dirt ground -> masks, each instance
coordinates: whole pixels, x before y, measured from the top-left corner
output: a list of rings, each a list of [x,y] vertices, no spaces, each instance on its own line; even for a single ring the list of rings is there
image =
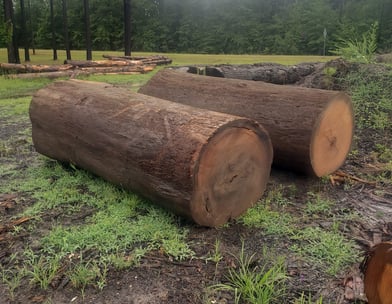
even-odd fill
[[[304,262],[289,254],[290,239],[285,237],[266,236],[261,229],[249,228],[234,221],[227,226],[215,229],[199,227],[183,219],[179,219],[180,225],[190,230],[188,240],[197,257],[205,256],[214,250],[216,239],[220,240],[220,249],[224,258],[217,265],[198,258],[182,261],[174,261],[157,251],[150,253],[142,259],[139,266],[120,271],[114,270],[109,271],[106,285],[102,291],[88,286],[83,295],[70,284],[69,280],[62,276],[52,282],[51,286],[46,292],[26,282],[15,291],[15,299],[11,301],[5,284],[0,284],[0,303],[133,303],[137,304],[172,303],[234,303],[233,295],[227,292],[209,293],[207,287],[225,280],[228,268],[237,266],[233,256],[239,253],[243,239],[247,253],[256,253],[256,257],[262,258],[262,249],[266,248],[273,254],[287,254],[286,266],[288,275],[287,302],[299,297],[301,293],[323,296],[323,303],[350,303],[345,282],[352,277],[361,276],[359,270],[360,258],[350,268],[334,278],[324,273],[314,265]],[[382,173],[391,179],[391,171],[384,171],[372,153],[376,143],[391,144],[392,134],[377,134],[366,131],[356,131],[354,147],[358,152],[354,155],[350,155],[341,170],[350,176],[343,182],[334,184],[328,179],[322,180],[300,176],[289,172],[273,169],[268,189],[281,184],[284,188],[294,184],[297,189],[290,212],[301,214],[307,193],[316,189],[322,191],[338,203],[332,208],[330,217],[314,219],[312,225],[325,228],[331,225],[334,215],[355,211],[359,216],[347,221],[340,229],[348,238],[353,240],[364,253],[370,245],[380,241],[392,239],[392,184],[380,182],[373,183],[374,177]],[[49,231],[52,225],[51,219],[56,217],[65,223],[76,223],[81,222],[92,213],[87,207],[76,215],[60,215],[49,212],[44,215],[37,231],[14,235],[7,230],[7,224],[13,224],[19,213],[34,201],[22,193],[15,193],[0,193],[0,213],[3,230],[0,230],[0,264],[4,265],[12,258],[12,253],[18,251],[26,243],[30,243],[33,250],[38,239]],[[20,170],[29,165],[29,160],[38,157],[32,145],[23,140],[14,144],[14,158],[0,158],[1,163],[20,163]],[[28,121],[12,123],[1,121],[0,139],[7,140],[26,128]],[[19,153],[18,145],[29,145],[30,153]]]

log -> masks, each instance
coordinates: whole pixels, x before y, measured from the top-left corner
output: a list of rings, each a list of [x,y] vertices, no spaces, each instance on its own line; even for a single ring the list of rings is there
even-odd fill
[[[141,61],[145,64],[156,64],[158,65],[169,64],[173,63],[171,59],[165,56],[160,55],[144,56],[119,56],[105,55],[104,53],[103,57],[110,60],[120,60],[118,61],[127,60],[137,60]]]
[[[250,118],[256,120],[266,128],[270,135],[274,149],[274,165],[310,175],[323,176],[332,173],[342,165],[350,149],[353,133],[353,111],[350,97],[345,94],[331,91],[290,86],[284,86],[252,81],[229,79],[196,75],[167,69],[159,72],[151,78],[149,82],[139,90],[140,93],[202,108]]]
[[[73,65],[40,65],[24,64],[2,63],[0,63],[0,69],[13,72],[24,73],[32,73],[51,72],[64,71],[73,69]]]
[[[205,67],[205,75],[210,76],[228,78],[247,80],[263,81],[265,82],[277,84],[293,84],[299,81],[303,78],[313,73],[323,63],[302,63],[297,65],[289,66],[273,63],[262,63],[264,64],[240,65],[230,65],[208,66]]]
[[[30,79],[35,78],[47,78],[52,79],[64,77],[69,77],[73,78],[82,75],[108,75],[112,74],[123,75],[129,75],[145,73],[152,71],[155,67],[154,65],[150,65],[146,66],[142,65],[141,66],[107,67],[83,68],[65,71],[52,72],[36,73],[28,73],[7,75],[8,78]]]
[[[117,60],[98,60],[94,61],[90,60],[66,60],[65,59],[64,64],[70,65],[81,68],[84,67],[110,67],[123,66],[138,65],[142,65],[143,63],[142,61],[138,60],[121,60],[123,61]]]
[[[33,143],[38,152],[62,162],[69,162],[94,173],[113,183],[134,191],[153,201],[190,218],[200,225],[209,226],[218,226],[239,215],[259,200],[266,186],[272,161],[272,147],[268,134],[258,123],[248,119],[191,107],[132,92],[126,89],[103,83],[75,80],[54,82],[37,92],[33,97],[30,108]]]

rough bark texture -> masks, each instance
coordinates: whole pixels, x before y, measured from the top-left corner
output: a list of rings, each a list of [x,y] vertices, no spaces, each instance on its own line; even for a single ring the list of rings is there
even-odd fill
[[[191,218],[199,224],[209,226],[221,225],[231,218],[238,216],[259,199],[264,191],[269,175],[272,158],[272,146],[267,132],[257,123],[248,119],[191,107],[131,92],[125,89],[106,84],[74,80],[56,82],[37,92],[33,98],[30,108],[33,142],[38,152],[60,161],[73,163],[114,183],[135,191],[157,203],[161,204]]]
[[[34,73],[49,72],[53,72],[69,70],[73,68],[73,66],[68,64],[69,65],[40,65],[24,64],[2,63],[0,63],[0,69],[5,70],[10,72],[27,73]]]
[[[288,66],[272,63],[263,63],[265,64],[238,65],[207,66],[204,73],[208,76],[249,80],[262,81],[277,84],[294,84],[304,77],[314,72],[318,66],[323,65],[322,63],[304,63],[292,66]]]
[[[216,77],[260,81],[277,84],[293,84],[310,88],[329,89],[340,89],[339,79],[345,76],[350,69],[350,64],[341,59],[337,59],[323,63],[302,63],[290,66],[273,63],[261,63],[241,65],[190,66],[177,68],[189,73]]]
[[[331,173],[340,167],[344,161],[350,149],[353,131],[353,112],[350,98],[345,94],[331,91],[289,86],[283,86],[251,81],[202,76],[167,69],[157,73],[139,92],[148,95],[198,107],[251,118],[259,122],[267,129],[270,134],[274,149],[274,163],[278,166],[291,169],[299,172],[321,176]]]

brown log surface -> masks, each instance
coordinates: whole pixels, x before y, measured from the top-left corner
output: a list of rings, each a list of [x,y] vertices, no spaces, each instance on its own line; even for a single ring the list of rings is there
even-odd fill
[[[259,122],[269,131],[274,149],[274,165],[299,172],[319,176],[326,175],[338,169],[343,163],[350,149],[353,133],[353,111],[350,97],[345,94],[332,91],[290,86],[284,86],[252,81],[229,79],[195,75],[167,69],[159,72],[144,86],[138,91],[141,93],[197,107],[250,118]]]
[[[56,82],[38,91],[33,97],[30,108],[33,142],[38,152],[60,161],[73,163],[127,189],[131,189],[154,201],[191,218],[199,224],[209,226],[220,225],[242,213],[260,198],[265,188],[269,176],[272,159],[272,146],[267,132],[257,123],[251,120],[230,115],[191,107],[132,92],[126,89],[107,84],[76,80]]]

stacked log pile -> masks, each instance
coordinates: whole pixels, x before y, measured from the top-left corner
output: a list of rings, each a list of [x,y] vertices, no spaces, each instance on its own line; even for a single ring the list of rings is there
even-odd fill
[[[137,74],[150,72],[158,65],[165,64],[169,64],[173,61],[165,56],[157,55],[146,57],[131,57],[125,56],[121,57],[115,56],[103,55],[105,60],[88,61],[80,60],[66,60],[63,65],[44,65],[18,64],[0,63],[0,70],[6,72],[10,78],[34,78],[45,77],[50,78],[69,77],[73,78],[79,75],[102,74]]]

